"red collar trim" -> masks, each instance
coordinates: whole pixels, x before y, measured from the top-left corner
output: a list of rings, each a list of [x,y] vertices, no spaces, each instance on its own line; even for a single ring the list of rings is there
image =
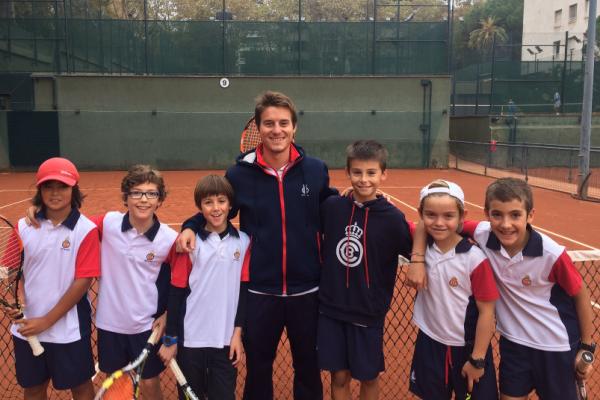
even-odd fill
[[[263,144],[261,143],[256,149],[256,160],[257,164],[264,168],[273,168],[264,160],[263,149]],[[290,146],[288,162],[288,165],[293,164],[302,156],[293,143]]]

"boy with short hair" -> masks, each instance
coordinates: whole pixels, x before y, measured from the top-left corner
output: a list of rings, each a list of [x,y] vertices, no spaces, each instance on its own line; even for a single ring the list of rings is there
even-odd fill
[[[165,311],[168,298],[170,267],[168,258],[177,235],[173,229],[157,220],[156,212],[166,198],[165,184],[161,173],[148,165],[137,164],[131,167],[121,182],[122,199],[127,209],[126,213],[114,211],[92,218],[99,228],[101,235],[101,262],[103,275],[99,282],[98,302],[95,322],[98,330],[98,358],[100,371],[109,374],[125,366],[142,351],[153,329],[164,330],[166,323]],[[159,376],[164,367],[157,355],[156,346],[146,361],[139,387],[145,399],[162,399]]]
[[[241,280],[247,281],[247,273],[249,237],[233,227],[228,218],[234,196],[233,189],[225,177],[209,175],[199,181],[195,189],[194,200],[205,220],[203,228],[197,233],[196,248],[192,254],[174,253],[167,318],[167,329],[159,354],[166,364],[175,356],[195,393],[201,398],[228,400],[235,399],[236,378],[237,374],[236,367],[241,359],[243,350],[241,337],[245,314],[245,283],[240,284]],[[246,266],[245,275],[241,269]]]
[[[573,400],[577,399],[575,379],[588,379],[591,369],[582,374],[574,368],[583,350],[594,351],[592,317],[589,293],[579,273],[567,254],[564,248],[545,235],[534,230],[531,224],[534,214],[532,190],[525,181],[513,178],[501,178],[489,185],[486,191],[484,210],[488,220],[484,222],[466,221],[462,230],[477,241],[490,261],[497,281],[500,297],[496,304],[497,329],[500,334],[500,390],[503,400],[525,399],[534,388],[540,398]],[[419,268],[419,264],[411,264],[411,268]]]
[[[399,253],[408,258],[412,244],[409,226],[403,214],[383,197],[377,195],[377,190],[386,177],[387,150],[379,143],[372,140],[359,140],[347,147],[347,171],[353,190],[349,196],[331,196],[324,201],[321,207],[323,242],[322,246],[323,264],[319,294],[318,351],[320,368],[331,372],[331,390],[333,399],[348,399],[350,395],[350,382],[352,377],[361,381],[360,399],[378,399],[378,374],[384,370],[383,337],[385,317],[390,305],[395,284]]]

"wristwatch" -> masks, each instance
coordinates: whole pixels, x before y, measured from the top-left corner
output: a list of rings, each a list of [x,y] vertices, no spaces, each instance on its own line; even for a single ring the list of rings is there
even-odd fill
[[[172,336],[164,335],[162,338],[162,342],[164,346],[169,347],[175,344],[177,344],[178,339],[176,336]]]
[[[485,359],[483,358],[475,359],[471,356],[469,356],[468,361],[477,369],[484,369],[485,365]]]
[[[596,344],[592,342],[593,343],[588,344],[583,342],[580,342],[579,349],[591,352],[593,355],[595,352],[596,348]]]

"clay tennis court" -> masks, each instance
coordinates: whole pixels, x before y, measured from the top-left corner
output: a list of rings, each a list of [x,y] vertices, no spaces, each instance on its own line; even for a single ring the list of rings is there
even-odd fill
[[[600,259],[600,204],[573,199],[569,194],[543,189],[533,188],[536,211],[534,225],[539,229],[570,250],[596,250]],[[410,322],[414,290],[402,286],[403,271],[400,271],[395,297],[386,327],[385,347],[386,355],[386,371],[381,377],[381,399],[408,399],[413,398],[407,391],[407,386],[413,343],[416,331]],[[408,220],[418,220],[416,205],[420,188],[434,179],[442,178],[459,183],[465,191],[469,219],[483,219],[483,190],[494,179],[450,169],[437,170],[390,170],[382,188],[405,214]],[[186,217],[196,212],[193,200],[193,188],[199,178],[209,173],[221,174],[223,171],[165,171],[164,176],[167,184],[168,196],[163,206],[158,210],[159,219],[177,229]],[[124,210],[119,189],[123,171],[106,172],[82,172],[80,186],[86,196],[82,210],[84,214],[92,215],[111,210]],[[0,178],[0,213],[14,222],[22,216],[35,190],[33,173],[1,173]],[[22,391],[16,384],[13,368],[12,345],[8,331],[9,320],[2,318],[0,324],[0,399],[22,399]],[[274,382],[277,399],[291,399],[292,380],[291,359],[285,341],[280,348],[274,369]],[[600,260],[577,263],[590,289],[592,300],[600,302],[600,279],[595,269],[600,265]],[[167,399],[175,399],[174,382],[168,370],[163,375],[163,389]],[[600,395],[600,373],[596,369],[588,385],[590,399]],[[344,188],[348,185],[343,170],[330,171],[332,187]],[[594,303],[595,321],[595,333],[600,329],[600,305]],[[323,373],[325,396],[329,397],[329,381]],[[238,395],[243,385],[243,365],[239,374]],[[62,395],[53,392],[50,398],[67,399],[66,393]],[[98,384],[102,379],[101,373],[94,381]],[[600,335],[595,334],[595,342],[600,341]],[[354,385],[354,396],[358,393]]]

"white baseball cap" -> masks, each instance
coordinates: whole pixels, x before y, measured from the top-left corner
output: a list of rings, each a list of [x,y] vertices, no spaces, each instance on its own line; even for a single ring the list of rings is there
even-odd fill
[[[441,180],[449,186],[447,187],[439,187],[429,188],[431,183],[422,188],[420,192],[420,202],[426,197],[432,194],[437,193],[446,194],[456,198],[464,205],[464,193],[460,186],[455,183],[445,180]]]

